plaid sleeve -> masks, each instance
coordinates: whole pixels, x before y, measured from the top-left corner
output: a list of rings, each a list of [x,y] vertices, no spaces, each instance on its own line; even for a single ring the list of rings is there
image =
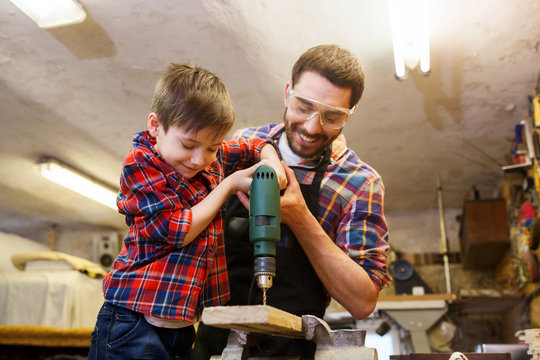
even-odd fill
[[[168,242],[175,246],[180,246],[191,225],[192,214],[190,207],[184,207],[183,203],[174,189],[168,185],[167,179],[163,171],[158,166],[143,155],[132,152],[126,159],[120,181],[121,189],[117,202],[120,213],[126,215],[126,221],[129,225],[133,225],[138,234],[146,238]]]
[[[255,127],[239,129],[234,133],[232,138],[235,139],[243,138],[246,139],[252,139],[258,137],[265,138],[269,137],[270,130],[270,126],[268,125],[264,125],[266,126],[259,127]]]
[[[384,186],[380,177],[373,175],[365,181],[356,194],[342,211],[343,216],[340,221],[337,229],[336,244],[344,250],[350,257],[367,271],[372,280],[381,288],[389,284],[391,280],[388,274],[388,269],[386,261],[386,254],[389,249],[387,224],[383,212],[383,202]]]
[[[237,170],[246,168],[260,161],[260,153],[262,149],[266,144],[270,144],[275,147],[275,145],[271,139],[264,136],[260,138],[255,137],[247,139],[243,138],[234,139],[225,141],[220,148],[220,157],[225,176],[227,176]]]

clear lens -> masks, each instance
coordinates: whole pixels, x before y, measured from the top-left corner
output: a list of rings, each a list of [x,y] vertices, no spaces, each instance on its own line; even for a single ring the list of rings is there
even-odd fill
[[[321,125],[325,126],[332,129],[339,129],[344,126],[350,115],[349,113],[334,107],[320,103],[314,100],[295,94],[290,89],[288,96],[288,107],[294,116],[298,118],[306,121],[312,118],[317,114],[318,114]]]

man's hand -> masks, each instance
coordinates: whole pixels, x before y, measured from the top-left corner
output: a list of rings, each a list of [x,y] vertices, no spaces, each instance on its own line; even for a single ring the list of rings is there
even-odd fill
[[[309,210],[303,196],[298,182],[295,176],[294,171],[290,168],[282,161],[281,162],[286,174],[288,183],[287,189],[281,198],[281,221],[286,224],[289,225],[293,223],[299,219],[299,215]]]

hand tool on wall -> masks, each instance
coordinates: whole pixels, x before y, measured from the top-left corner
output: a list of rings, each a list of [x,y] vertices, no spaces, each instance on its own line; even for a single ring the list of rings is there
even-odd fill
[[[446,287],[446,292],[451,294],[451,286],[449,265],[448,252],[448,240],[446,232],[446,228],[444,214],[444,210],[442,194],[442,187],[439,179],[437,176],[437,194],[439,215],[441,234],[439,245],[440,253],[443,257],[443,261],[445,273]]]
[[[266,165],[261,165],[254,173],[250,190],[249,233],[250,241],[254,246],[254,275],[256,279],[258,287],[263,291],[263,304],[266,305],[266,291],[273,286],[273,278],[276,272],[276,245],[279,241],[280,237],[280,191],[276,174],[270,166]]]

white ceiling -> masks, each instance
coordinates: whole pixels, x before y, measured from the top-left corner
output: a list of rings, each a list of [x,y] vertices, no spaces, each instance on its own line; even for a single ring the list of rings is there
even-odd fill
[[[471,186],[476,185],[483,197],[495,197],[502,174],[501,165],[508,163],[515,125],[524,118],[540,66],[540,2],[536,0],[476,0],[431,0],[431,75],[425,78],[413,72],[401,83],[394,78],[392,46],[386,1],[362,0],[347,1],[281,0],[190,1],[186,0],[132,1],[81,0],[89,16],[83,24],[46,31],[41,29],[7,0],[0,3],[0,157],[0,230],[18,232],[35,226],[55,224],[70,226],[90,225],[123,229],[123,218],[113,211],[41,179],[33,165],[43,155],[53,156],[111,184],[117,184],[123,159],[130,146],[132,134],[145,127],[153,88],[159,74],[170,61],[189,61],[210,69],[221,77],[231,93],[238,118],[235,128],[281,121],[284,109],[283,90],[294,61],[306,48],[323,43],[336,43],[352,50],[363,62],[367,76],[366,89],[356,114],[344,131],[350,145],[362,159],[380,171],[386,186],[386,213],[437,209],[436,192],[437,177],[442,181],[445,207],[460,208]]]

